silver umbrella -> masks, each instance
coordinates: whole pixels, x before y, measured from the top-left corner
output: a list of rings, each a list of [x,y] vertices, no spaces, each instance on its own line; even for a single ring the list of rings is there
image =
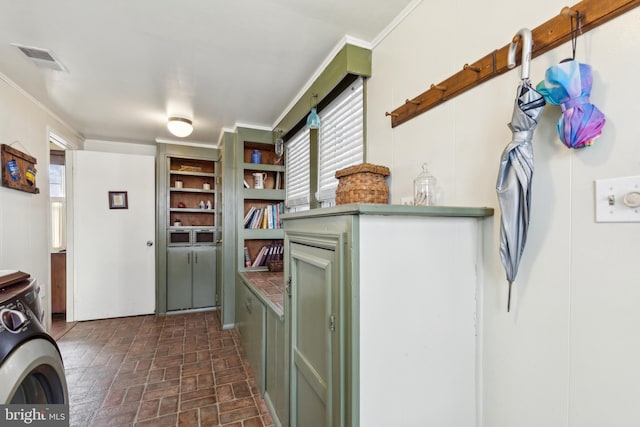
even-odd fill
[[[518,33],[523,43],[522,50],[522,80],[518,88],[511,122],[507,124],[513,133],[512,141],[507,145],[502,154],[496,188],[501,212],[500,253],[509,285],[508,310],[510,310],[511,286],[516,277],[526,241],[530,217],[531,195],[531,184],[534,167],[533,162],[533,152],[531,142],[536,125],[545,105],[544,97],[532,87],[529,78],[529,69],[532,40],[530,30],[522,29]],[[516,40],[510,44],[508,65],[510,69],[515,66]]]

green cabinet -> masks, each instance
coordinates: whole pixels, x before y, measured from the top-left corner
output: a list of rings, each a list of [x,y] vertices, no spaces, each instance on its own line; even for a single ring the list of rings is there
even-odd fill
[[[273,301],[265,291],[266,287],[273,293],[273,288],[262,283],[253,282],[250,275],[271,273],[244,272],[238,274],[238,281],[236,287],[236,330],[247,360],[252,371],[259,391],[263,396],[276,427],[288,425],[288,410],[287,397],[285,392],[287,383],[285,369],[286,348],[284,319],[281,305]]]
[[[480,357],[478,346],[477,304],[479,292],[478,270],[482,268],[482,218],[493,214],[492,208],[428,207],[352,204],[283,215],[285,235],[285,280],[290,280],[289,296],[284,298],[286,342],[291,344],[287,352],[289,419],[290,427],[391,426],[477,426],[478,390],[482,390],[481,376],[475,371]]]
[[[236,329],[239,339],[241,345],[244,350],[247,360],[253,372],[260,393],[263,394],[265,389],[264,367],[265,365],[265,320],[266,310],[264,305],[242,280],[239,280],[236,287]]]
[[[288,406],[285,399],[285,333],[284,320],[282,316],[271,309],[267,309],[266,318],[266,351],[265,358],[266,368],[265,389],[264,398],[266,403],[269,408],[276,425],[286,426],[288,418],[287,411]]]
[[[167,283],[171,285],[167,287],[167,310],[176,310],[216,306],[216,248],[212,246],[197,246],[193,247],[167,247]]]
[[[168,311],[214,307],[219,303],[221,280],[217,280],[217,269],[223,263],[217,263],[215,259],[220,246],[222,228],[221,223],[222,214],[219,186],[222,176],[220,152],[217,148],[203,148],[169,144],[158,144],[156,162],[156,258],[157,314],[164,314]],[[233,258],[233,248],[228,251]]]

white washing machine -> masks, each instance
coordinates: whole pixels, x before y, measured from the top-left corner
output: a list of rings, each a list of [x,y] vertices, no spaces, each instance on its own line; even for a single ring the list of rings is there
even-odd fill
[[[0,270],[0,385],[0,404],[68,404],[68,393],[63,364],[60,352],[53,338],[46,333],[42,323],[44,313],[40,301],[40,288],[36,280],[31,278],[29,274],[17,271]]]

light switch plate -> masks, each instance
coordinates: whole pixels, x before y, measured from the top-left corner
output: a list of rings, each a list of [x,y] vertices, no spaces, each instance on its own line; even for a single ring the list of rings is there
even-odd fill
[[[640,176],[625,177],[595,180],[595,200],[596,222],[640,222],[640,207],[630,207],[624,204],[624,197],[629,193],[636,192],[640,192]]]

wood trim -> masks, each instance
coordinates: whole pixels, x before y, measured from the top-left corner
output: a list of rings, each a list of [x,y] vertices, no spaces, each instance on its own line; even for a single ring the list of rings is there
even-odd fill
[[[437,84],[432,84],[429,89],[414,98],[405,100],[405,104],[384,115],[391,117],[391,126],[395,127],[475,87],[482,83],[508,71],[507,62],[507,54],[510,43],[500,48],[491,52],[473,63],[464,65],[463,69]],[[640,0],[584,0],[569,8],[565,8],[562,13],[554,17],[532,30],[533,43],[532,58],[539,56],[557,47],[571,39],[571,13],[579,12],[581,20],[581,29],[583,34],[635,8],[640,5]],[[517,54],[516,66],[521,64],[520,46]]]

